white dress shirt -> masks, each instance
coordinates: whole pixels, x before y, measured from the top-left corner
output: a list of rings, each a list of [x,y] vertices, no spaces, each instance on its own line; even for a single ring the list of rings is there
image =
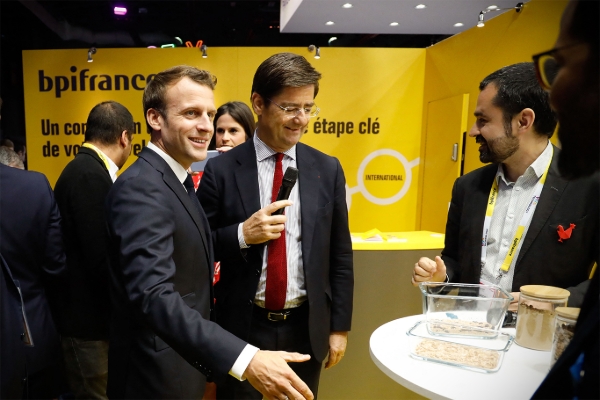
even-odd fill
[[[501,163],[498,167],[498,172],[495,177],[498,181],[499,190],[496,205],[490,223],[490,232],[488,236],[488,245],[485,264],[481,272],[481,279],[499,286],[510,292],[512,291],[512,284],[514,273],[514,268],[523,242],[530,225],[525,226],[521,242],[513,259],[508,273],[500,274],[500,268],[505,258],[520,221],[534,193],[536,185],[543,174],[551,159],[552,151],[552,145],[549,141],[547,146],[540,156],[528,167],[523,175],[518,178],[516,182],[507,182]]]
[[[285,226],[286,243],[287,277],[286,299],[284,309],[299,307],[307,298],[305,283],[302,255],[301,218],[301,208],[299,191],[301,187],[298,180],[292,189],[289,199],[293,202],[292,206],[286,207],[285,212],[287,219]],[[259,139],[256,133],[253,138],[257,158],[258,180],[261,209],[272,203],[273,178],[276,161],[274,156],[276,152]],[[268,247],[264,246],[262,261],[262,270],[254,302],[260,307],[265,308],[265,295],[267,271]],[[284,172],[289,166],[297,168],[296,145],[283,153],[282,168]],[[244,241],[241,222],[238,228],[238,237],[241,249],[247,247]]]

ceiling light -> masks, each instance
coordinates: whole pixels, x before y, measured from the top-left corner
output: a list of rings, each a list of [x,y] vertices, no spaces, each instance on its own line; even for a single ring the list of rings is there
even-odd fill
[[[478,27],[480,28],[485,26],[484,19],[484,13],[483,11],[479,13],[477,26]]]
[[[116,6],[115,8],[114,6],[114,14],[117,15],[126,15],[127,13],[127,8],[123,7]]]
[[[515,7],[503,8],[498,8],[498,6],[494,5],[488,6],[486,10],[483,10],[479,12],[477,27],[481,28],[485,26],[484,19],[484,15],[487,13],[495,11],[501,11],[514,9],[518,14],[521,11],[524,6],[523,2],[519,2]]]
[[[414,8],[419,9],[424,9],[427,7],[425,6],[427,5],[421,4],[418,5]]]
[[[459,22],[459,23],[454,24],[454,27],[460,27],[464,26],[464,24]]]
[[[93,60],[92,55],[96,53],[97,51],[98,50],[94,47],[91,47],[88,51],[88,57],[87,62],[93,62]]]
[[[201,45],[200,49],[202,52],[202,58],[206,58],[208,57],[207,54],[207,46],[203,44],[204,45]]]
[[[397,26],[400,24],[397,22],[394,22],[390,23],[390,26]]]
[[[315,51],[314,59],[320,59],[320,48],[312,44],[308,46],[308,51],[311,52]]]
[[[326,25],[330,26],[335,24],[334,23],[333,21],[329,21],[325,23],[327,24]]]
[[[354,6],[350,3],[346,3],[341,7],[348,9],[353,7]]]

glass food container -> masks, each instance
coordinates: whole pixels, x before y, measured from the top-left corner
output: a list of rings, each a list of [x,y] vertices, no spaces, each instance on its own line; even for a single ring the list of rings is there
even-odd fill
[[[554,331],[554,321],[557,307],[565,307],[570,294],[567,290],[555,287],[539,285],[528,285],[520,287],[520,292],[517,317],[515,342],[520,346],[536,350],[551,351]]]
[[[468,284],[453,283],[423,282],[419,286],[422,293],[423,305],[423,311],[426,321],[431,322],[427,326],[431,334],[439,336],[455,336],[492,339],[496,337],[504,319],[508,307],[513,298],[508,292],[496,285]]]
[[[570,307],[557,307],[556,310],[555,327],[553,336],[550,369],[563,352],[570,342],[573,336],[578,316],[579,316],[580,308]]]
[[[416,359],[448,365],[478,372],[491,373],[499,370],[506,352],[515,338],[507,333],[490,330],[474,336],[488,337],[495,334],[495,340],[483,340],[475,338],[459,337],[441,337],[431,334],[432,322],[418,321],[407,333],[410,349],[410,356]],[[483,329],[471,328],[474,330],[487,331]]]

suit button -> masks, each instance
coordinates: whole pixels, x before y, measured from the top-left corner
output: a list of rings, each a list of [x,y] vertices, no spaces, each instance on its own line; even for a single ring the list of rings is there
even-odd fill
[[[261,271],[257,269],[255,272],[256,276],[260,276],[261,272]]]
[[[251,299],[249,300],[248,301],[248,305],[252,305],[253,304],[253,300]]]

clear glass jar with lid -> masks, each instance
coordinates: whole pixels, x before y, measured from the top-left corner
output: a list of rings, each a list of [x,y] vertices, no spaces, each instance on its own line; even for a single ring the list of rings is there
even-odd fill
[[[580,308],[570,307],[557,307],[556,310],[555,327],[552,346],[550,368],[551,368],[563,352],[570,342],[573,336],[578,316],[579,316]]]
[[[557,307],[565,307],[570,293],[564,289],[550,286],[536,285],[525,285],[520,288],[520,292],[517,318],[515,342],[520,346],[536,350],[551,351],[554,331],[554,321]]]

